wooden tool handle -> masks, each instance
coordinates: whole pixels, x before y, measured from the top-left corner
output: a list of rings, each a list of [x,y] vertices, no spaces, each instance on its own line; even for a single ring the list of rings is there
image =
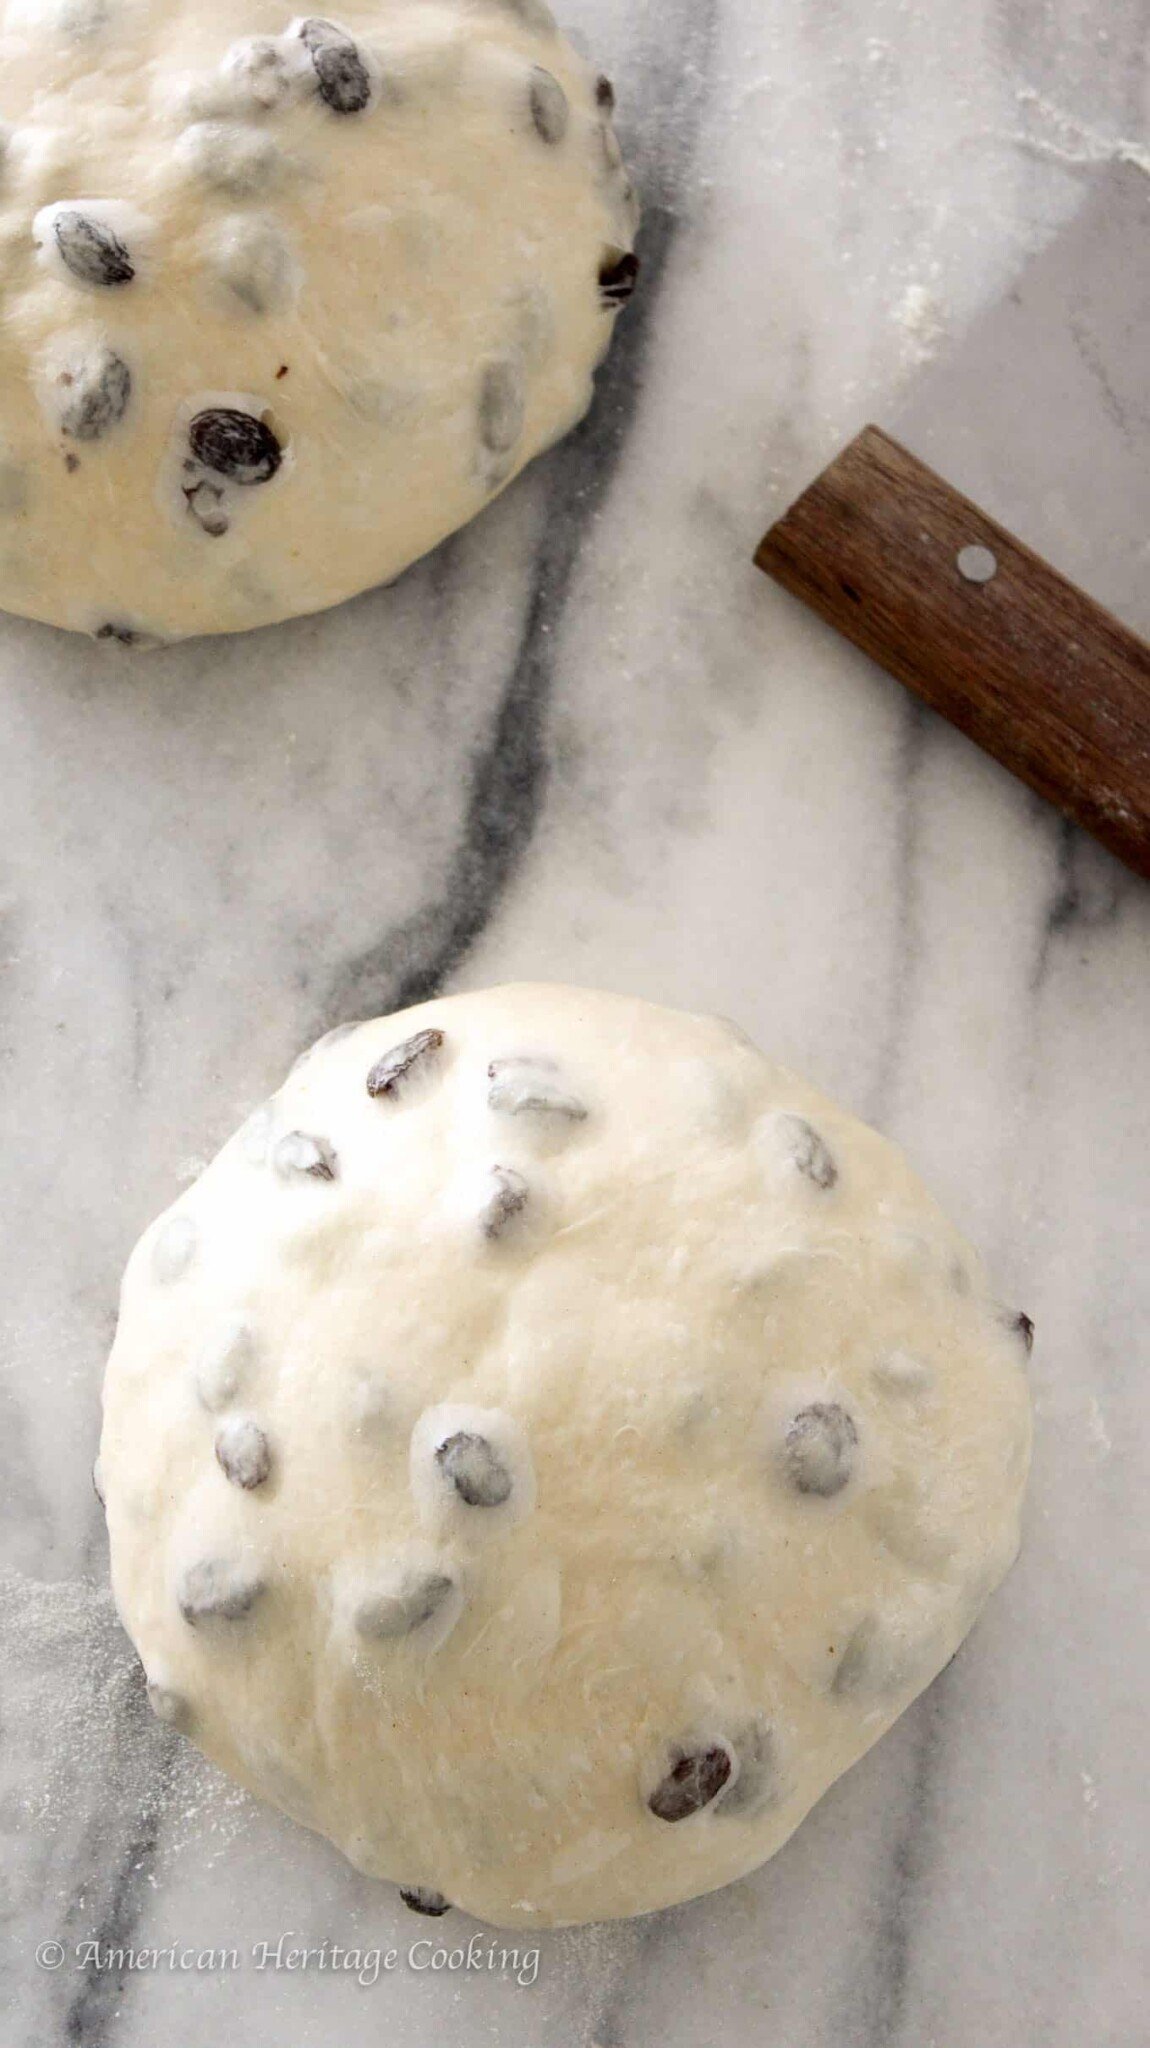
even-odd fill
[[[1042,795],[1083,826],[1137,873],[1150,878],[1150,648],[881,430],[871,425],[859,435],[762,540],[756,563]]]

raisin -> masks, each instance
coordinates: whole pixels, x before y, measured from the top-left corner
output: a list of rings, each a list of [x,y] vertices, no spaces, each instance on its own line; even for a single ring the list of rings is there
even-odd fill
[[[829,1498],[837,1494],[849,1483],[854,1467],[854,1455],[858,1440],[857,1430],[851,1416],[838,1403],[813,1403],[793,1416],[785,1432],[785,1461],[788,1475],[796,1490],[803,1494]]]
[[[612,82],[604,73],[597,78],[595,90],[596,104],[609,116],[614,110],[616,103],[616,96]]]
[[[435,1453],[436,1464],[467,1507],[492,1508],[503,1505],[512,1493],[512,1475],[488,1440],[472,1431],[458,1431],[439,1445]]]
[[[225,1422],[218,1431],[215,1441],[216,1459],[228,1480],[244,1490],[251,1491],[265,1483],[271,1473],[271,1455],[267,1436],[254,1421],[246,1417],[236,1417]]]
[[[123,622],[105,622],[96,629],[93,637],[98,641],[113,642],[128,647],[146,644],[147,636]]]
[[[263,420],[236,408],[212,408],[197,413],[191,421],[188,431],[189,444],[195,457],[205,468],[241,486],[262,484],[275,475],[281,465],[282,453],[279,441]]]
[[[326,20],[314,18],[303,21],[298,33],[309,52],[316,75],[318,96],[334,111],[342,115],[350,115],[362,111],[369,103],[371,96],[371,79],[352,38]]]
[[[438,1615],[456,1588],[453,1579],[441,1571],[409,1575],[396,1589],[367,1598],[356,1611],[355,1626],[359,1634],[372,1640],[393,1640],[412,1634]]]
[[[513,1169],[493,1166],[490,1173],[490,1191],[480,1210],[480,1226],[484,1236],[492,1240],[499,1238],[513,1218],[525,1209],[529,1196],[527,1181]]]
[[[650,1810],[657,1818],[672,1823],[681,1821],[703,1810],[715,1800],[731,1776],[732,1759],[725,1747],[713,1746],[705,1749],[678,1752],[670,1769],[650,1796],[647,1803]]]
[[[541,139],[549,145],[556,146],[565,138],[569,123],[569,104],[562,87],[552,74],[537,65],[532,69],[529,90],[529,104],[534,127]]]
[[[390,1050],[373,1065],[367,1077],[366,1084],[368,1094],[374,1098],[384,1096],[395,1099],[413,1068],[441,1049],[444,1042],[444,1032],[430,1027],[420,1031]]]
[[[191,1627],[204,1620],[236,1621],[247,1617],[267,1590],[263,1576],[235,1562],[218,1559],[205,1559],[186,1570],[180,1581],[178,1592],[179,1612]]]
[[[52,223],[59,256],[69,271],[80,281],[93,286],[114,287],[125,285],[134,279],[135,269],[126,246],[108,226],[76,210],[68,209],[57,212]]]
[[[486,365],[481,376],[478,401],[478,419],[480,438],[485,448],[495,454],[508,453],[519,439],[523,429],[525,410],[525,395],[522,374],[517,364],[510,358],[496,358]]]
[[[780,1117],[780,1126],[783,1131],[785,1142],[795,1168],[821,1190],[830,1191],[838,1181],[838,1169],[825,1142],[811,1124],[799,1116],[788,1113]]]
[[[338,1157],[324,1139],[296,1131],[287,1134],[277,1142],[273,1156],[273,1167],[281,1177],[289,1179],[300,1175],[332,1183],[338,1176]]]
[[[1033,1350],[1035,1327],[1031,1318],[1023,1311],[1016,1312],[1006,1311],[1002,1319],[1007,1330],[1019,1339],[1027,1355],[1031,1355]]]
[[[413,1912],[430,1917],[440,1917],[451,1910],[451,1904],[444,1895],[433,1889],[422,1887],[400,1887],[400,1896],[404,1904]]]
[[[599,272],[599,285],[601,301],[609,309],[619,309],[632,298],[640,267],[639,259],[634,253],[609,250],[605,253]]]
[[[126,363],[109,349],[102,349],[67,380],[68,398],[60,412],[60,427],[63,434],[78,441],[96,441],[123,417],[128,405],[132,386],[131,373]]]
[[[524,1059],[505,1059],[490,1062],[487,1074],[491,1083],[488,1093],[488,1105],[494,1112],[513,1115],[526,1114],[558,1115],[573,1121],[584,1121],[588,1113],[584,1104],[549,1081],[542,1070],[543,1064]]]

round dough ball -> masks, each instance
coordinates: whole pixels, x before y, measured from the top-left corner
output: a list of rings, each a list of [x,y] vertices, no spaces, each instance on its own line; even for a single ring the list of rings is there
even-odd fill
[[[293,16],[281,0],[8,0],[0,39],[0,606],[128,645],[245,628],[322,608],[395,575],[479,511],[526,463],[582,417],[618,311],[634,287],[637,207],[612,128],[613,91],[561,37],[539,0],[361,0],[335,18]]]
[[[761,1054],[731,1025],[605,994],[524,985],[438,1001],[325,1038],[133,1251],[107,1380],[101,1454],[116,1601],[145,1666],[157,1709],[237,1778],[432,1911],[453,1902],[503,1926],[545,1926],[650,1911],[726,1883],[760,1864],[948,1661],[1015,1555],[1029,1450],[1028,1321],[994,1303],[979,1264],[891,1145]]]

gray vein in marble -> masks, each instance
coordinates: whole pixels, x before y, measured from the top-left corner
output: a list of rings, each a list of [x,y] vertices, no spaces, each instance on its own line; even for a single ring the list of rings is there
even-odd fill
[[[629,2024],[630,2010],[636,1984],[657,1959],[657,1953],[674,1921],[674,1912],[650,1915],[632,1924],[624,1954],[620,1957],[621,1966],[611,1971],[606,1985],[596,1985],[580,2048],[626,2048],[635,2037]]]
[[[546,729],[554,683],[557,643],[573,574],[588,529],[609,491],[640,402],[644,365],[659,318],[660,286],[671,259],[706,99],[718,0],[682,12],[648,68],[642,138],[628,153],[643,201],[640,288],[620,323],[590,413],[569,441],[562,469],[551,478],[545,528],[535,561],[520,642],[495,717],[492,737],[473,765],[461,837],[439,897],[342,968],[316,1022],[317,1031],[348,1017],[404,1008],[434,996],[460,965],[496,908],[529,845],[542,807],[549,768]]]
[[[1058,828],[1056,882],[1039,940],[1031,987],[1036,996],[1045,982],[1053,946],[1081,933],[1105,929],[1117,921],[1128,898],[1139,890],[1140,884],[1088,840],[1069,820],[1062,820]]]
[[[931,1780],[938,1761],[943,1734],[944,1679],[938,1679],[932,1691],[929,1706],[916,1729],[910,1768],[900,1788],[902,1807],[895,1819],[886,1858],[886,1876],[873,1909],[876,1925],[865,1967],[868,1979],[859,1988],[846,1991],[839,2021],[844,2048],[893,2048],[903,2031],[915,1928],[915,1900],[933,1844],[929,1822]]]
[[[108,2039],[126,1994],[123,1977],[98,1961],[98,1956],[134,1945],[147,1889],[152,1875],[163,1824],[175,1737],[166,1744],[165,1768],[161,1766],[152,1785],[142,1793],[135,1814],[133,1831],[123,1846],[121,1863],[110,1873],[110,1887],[101,1914],[93,1921],[86,1878],[80,1880],[70,1905],[64,1911],[64,1925],[95,1946],[94,1958],[86,1963],[63,2020],[63,2039],[79,2048]],[[120,1740],[131,1741],[135,1737],[126,1720]],[[142,1673],[137,1691],[143,1694]],[[94,1858],[101,1846],[93,1843]]]

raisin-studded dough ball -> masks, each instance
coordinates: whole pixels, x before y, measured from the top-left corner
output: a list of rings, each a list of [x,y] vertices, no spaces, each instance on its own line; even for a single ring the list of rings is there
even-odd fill
[[[102,1462],[116,1602],[144,1663],[153,1708],[247,1786],[336,1843],[359,1869],[399,1883],[416,1911],[458,1904],[499,1925],[543,1926],[645,1912],[724,1884],[759,1865],[947,1662],[1015,1556],[1029,1447],[1028,1321],[991,1297],[982,1268],[893,1147],[719,1021],[571,988],[521,986],[436,1001],[323,1039],[133,1251],[106,1388]]]
[[[561,37],[541,0],[349,0],[338,17],[293,16],[286,0],[8,0],[0,20],[0,606],[106,639],[136,643],[246,628],[327,606],[396,574],[464,522],[586,411],[617,312],[635,285],[636,202],[612,128],[613,90]]]

